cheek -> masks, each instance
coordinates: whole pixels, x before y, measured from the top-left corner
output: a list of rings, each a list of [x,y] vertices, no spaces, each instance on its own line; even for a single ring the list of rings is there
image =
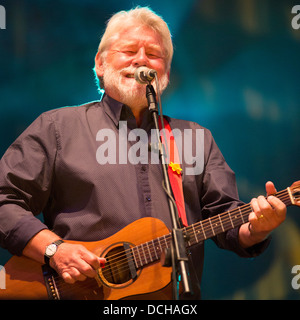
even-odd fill
[[[123,55],[116,54],[108,58],[107,59],[107,63],[111,65],[114,69],[118,70],[124,68],[124,67],[128,67],[131,63],[131,60],[125,57]]]
[[[157,60],[152,62],[150,68],[155,69],[158,73],[159,77],[160,76],[166,73],[166,66],[164,62],[163,61],[159,61]]]

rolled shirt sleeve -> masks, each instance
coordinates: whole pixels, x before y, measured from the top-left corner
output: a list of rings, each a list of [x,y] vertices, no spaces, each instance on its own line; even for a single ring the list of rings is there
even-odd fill
[[[7,150],[0,162],[0,245],[16,255],[21,255],[24,248],[30,239],[36,234],[47,227],[41,220],[36,217],[42,211],[48,200],[50,192],[55,159],[58,148],[57,137],[57,133],[55,129],[55,124],[47,114],[43,114],[33,122]]]

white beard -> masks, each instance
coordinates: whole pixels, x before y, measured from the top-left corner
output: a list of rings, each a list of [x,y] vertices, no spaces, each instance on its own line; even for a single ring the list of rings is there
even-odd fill
[[[116,70],[104,61],[104,70],[103,81],[105,90],[109,94],[114,96],[116,100],[125,104],[130,107],[135,108],[140,108],[147,107],[146,90],[146,86],[138,83],[134,78],[128,78],[124,75],[129,74],[134,74],[137,68],[131,66],[120,70]],[[165,73],[159,80],[159,85],[161,94],[166,88],[168,84],[168,77]],[[157,93],[156,87],[155,80],[152,85]]]

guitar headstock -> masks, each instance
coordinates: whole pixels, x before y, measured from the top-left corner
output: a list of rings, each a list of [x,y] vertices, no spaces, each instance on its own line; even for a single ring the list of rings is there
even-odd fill
[[[293,205],[300,206],[300,180],[295,182],[288,188],[290,193],[291,201]]]

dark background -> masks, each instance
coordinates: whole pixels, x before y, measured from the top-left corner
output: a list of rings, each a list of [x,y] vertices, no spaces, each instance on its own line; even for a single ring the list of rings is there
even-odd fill
[[[300,64],[300,31],[292,28],[291,21],[294,16],[291,11],[297,1],[279,0],[158,0],[138,1],[116,0],[62,0],[58,1],[42,0],[16,0],[0,1],[6,10],[6,30],[0,30],[0,157],[18,135],[43,111],[63,106],[79,104],[99,99],[93,76],[94,57],[106,22],[113,13],[140,5],[148,5],[166,20],[172,32],[175,50],[171,74],[171,83],[162,99],[164,112],[170,116],[195,121],[211,130],[227,161],[236,174],[241,199],[248,202],[256,195],[265,194],[264,185],[267,180],[273,180],[279,190],[284,189],[300,178],[299,152],[300,148],[300,93],[299,86]],[[300,263],[300,208],[289,208],[286,222],[273,233],[273,241],[267,252],[253,260],[239,258],[233,254],[216,248],[210,240],[206,242],[206,254],[202,287],[203,299],[300,299],[300,290],[293,290],[291,268]],[[10,254],[0,248],[0,264],[4,265]]]

